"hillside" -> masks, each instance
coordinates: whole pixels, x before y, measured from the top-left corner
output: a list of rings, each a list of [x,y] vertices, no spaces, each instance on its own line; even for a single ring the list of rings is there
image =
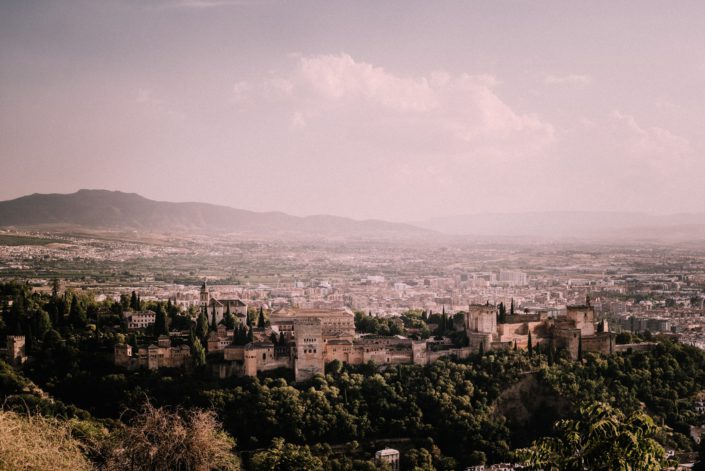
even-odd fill
[[[154,201],[133,193],[101,190],[81,190],[71,194],[34,194],[7,201],[0,202],[0,227],[22,227],[75,226],[91,229],[133,230],[151,232],[166,232],[181,231],[255,234],[265,236],[274,233],[286,233],[342,237],[347,236],[357,237],[364,236],[378,237],[397,236],[423,237],[433,232],[409,225],[373,220],[360,221],[341,217],[322,215],[298,217],[279,212],[256,212],[203,203],[181,203]]]

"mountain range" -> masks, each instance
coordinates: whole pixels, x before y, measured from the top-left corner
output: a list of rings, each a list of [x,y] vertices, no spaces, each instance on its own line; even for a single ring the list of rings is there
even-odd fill
[[[250,235],[269,238],[303,236],[315,236],[337,238],[405,238],[439,240],[463,238],[493,239],[497,237],[560,240],[570,239],[589,240],[691,242],[705,242],[705,213],[661,215],[632,212],[544,212],[475,214],[435,218],[406,224],[379,220],[356,220],[343,217],[324,215],[300,217],[278,212],[257,212],[204,203],[181,203],[154,201],[133,193],[102,190],[80,190],[71,194],[35,194],[0,202],[0,227],[50,229],[74,229],[134,231],[183,234],[188,232]]]
[[[168,233],[233,233],[263,236],[292,235],[305,235],[370,237],[424,236],[432,233],[428,230],[409,225],[375,220],[360,221],[342,217],[323,215],[299,217],[279,212],[256,212],[205,203],[181,203],[156,201],[145,198],[137,194],[103,190],[81,190],[71,194],[34,194],[7,201],[0,202],[0,227],[50,228],[80,228],[98,230],[140,231]]]

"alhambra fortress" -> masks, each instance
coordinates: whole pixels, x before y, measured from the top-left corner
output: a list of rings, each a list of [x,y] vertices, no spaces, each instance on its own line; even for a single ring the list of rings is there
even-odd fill
[[[497,307],[493,305],[470,305],[464,315],[464,330],[468,339],[467,346],[457,348],[446,338],[433,337],[425,340],[414,340],[400,336],[382,336],[356,334],[354,313],[348,309],[303,309],[292,307],[281,308],[271,313],[268,327],[255,329],[250,343],[235,345],[234,330],[229,330],[221,323],[209,333],[207,343],[209,368],[219,377],[238,375],[254,376],[258,373],[282,368],[293,369],[296,381],[304,381],[324,372],[324,364],[336,360],[348,364],[357,365],[372,362],[381,367],[400,364],[428,364],[443,357],[465,358],[480,351],[517,348],[526,349],[539,346],[566,350],[572,358],[577,359],[580,351],[606,354],[635,347],[631,345],[616,345],[606,320],[596,322],[594,310],[588,299],[585,305],[567,306],[565,314],[557,315],[546,312],[528,314],[508,315],[504,323],[498,323]],[[169,336],[161,336],[155,344],[139,348],[135,353],[132,346],[121,343],[115,347],[115,364],[128,368],[189,367],[192,361],[190,349],[186,345],[173,346]],[[222,320],[226,312],[230,312],[238,323],[246,323],[247,305],[239,300],[217,300],[212,297],[204,284],[201,291],[201,309],[205,312],[211,313],[217,321]],[[270,340],[273,333],[280,340],[275,343]]]

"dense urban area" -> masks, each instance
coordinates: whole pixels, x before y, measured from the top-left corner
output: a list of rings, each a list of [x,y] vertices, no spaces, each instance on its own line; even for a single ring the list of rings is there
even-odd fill
[[[162,441],[178,440],[165,430],[191,437],[191,447],[209,445],[207,469],[412,469],[416,470],[547,469],[623,469],[602,461],[630,453],[625,436],[639,433],[643,469],[691,466],[703,455],[699,437],[705,429],[705,249],[687,246],[480,242],[446,239],[441,242],[239,240],[223,236],[166,237],[111,233],[39,233],[8,230],[0,233],[0,264],[3,350],[2,393],[8,410],[36,409],[60,431],[80,439],[76,449],[86,468],[123,469],[148,456],[165,469],[194,469],[185,461],[170,463],[174,455],[150,456],[145,438],[150,427],[164,427]],[[583,467],[571,468],[568,432],[612,420],[614,437],[595,444],[580,444]]]

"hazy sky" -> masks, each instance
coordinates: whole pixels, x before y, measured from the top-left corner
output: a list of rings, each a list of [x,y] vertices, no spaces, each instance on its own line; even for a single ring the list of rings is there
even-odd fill
[[[212,202],[251,210],[279,210],[298,215],[325,213],[355,217],[407,220],[466,213],[541,210],[632,210],[656,212],[703,211],[705,188],[705,1],[580,1],[427,1],[299,1],[198,0],[54,1],[1,0],[0,11],[0,200],[37,192],[72,192],[81,188],[119,189],[162,200]]]

